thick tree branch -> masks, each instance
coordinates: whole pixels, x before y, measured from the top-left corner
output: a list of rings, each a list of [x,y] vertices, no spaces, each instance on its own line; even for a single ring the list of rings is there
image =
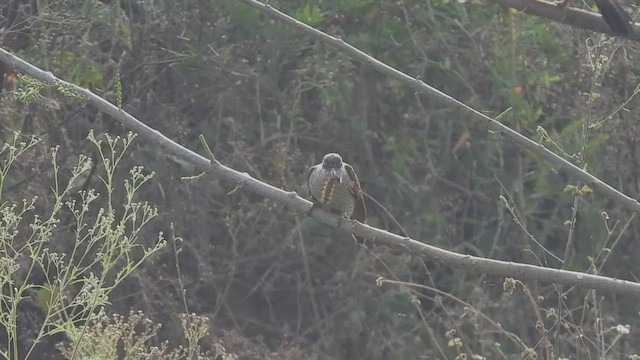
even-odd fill
[[[573,285],[605,292],[625,294],[640,298],[640,284],[633,282],[594,275],[524,264],[481,258],[469,255],[460,254],[442,249],[354,221],[339,221],[337,216],[320,208],[315,208],[311,215],[322,222],[331,226],[336,226],[343,230],[368,239],[377,244],[409,252],[415,255],[442,262],[446,265],[472,272],[568,285]],[[49,84],[63,85],[86,97],[87,101],[97,109],[105,113],[153,143],[158,145],[170,153],[217,177],[240,185],[245,189],[287,206],[301,213],[306,213],[312,209],[312,203],[293,192],[288,192],[258,180],[244,173],[225,166],[214,159],[210,160],[180,145],[89,90],[59,79],[50,72],[46,72],[0,48],[0,61],[21,72]]]
[[[557,3],[537,0],[487,0],[491,2],[516,9],[525,13],[545,18],[583,29],[613,35],[615,35],[605,21],[602,16],[596,13],[572,7],[560,7]],[[640,39],[640,33],[638,25],[634,24],[634,33],[626,38],[636,40]]]

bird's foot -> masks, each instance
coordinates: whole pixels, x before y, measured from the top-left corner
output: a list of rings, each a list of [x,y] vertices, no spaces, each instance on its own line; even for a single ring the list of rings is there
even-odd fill
[[[338,215],[338,218],[336,224],[336,228],[339,228],[342,224],[345,221],[349,221],[350,219],[344,214],[338,211],[334,210],[331,211],[337,215]]]
[[[354,224],[353,222],[357,222],[357,220],[349,218],[344,214],[340,214],[340,215],[337,220],[336,227],[337,228],[339,228],[342,224],[342,223],[346,221],[351,223],[351,228],[352,226],[353,228]],[[352,237],[355,242],[361,245],[363,245],[366,243],[366,239],[355,235],[351,234]]]
[[[315,202],[313,202],[312,206],[306,213],[307,216],[311,217],[311,215],[314,210],[315,209],[321,206],[319,205],[321,204],[319,204]]]

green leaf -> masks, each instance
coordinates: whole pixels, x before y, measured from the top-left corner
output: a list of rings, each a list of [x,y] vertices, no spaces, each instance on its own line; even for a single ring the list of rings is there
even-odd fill
[[[294,15],[296,19],[307,24],[311,26],[316,26],[322,22],[324,15],[320,8],[314,5],[312,6],[308,4]]]

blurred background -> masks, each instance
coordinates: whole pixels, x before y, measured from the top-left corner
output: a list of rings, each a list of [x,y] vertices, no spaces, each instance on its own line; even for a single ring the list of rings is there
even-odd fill
[[[635,281],[640,270],[637,220],[623,228],[632,215],[542,160],[446,108],[295,29],[270,18],[236,0],[62,0],[46,1],[6,1],[2,8],[0,45],[44,70],[89,89],[115,103],[117,76],[122,80],[122,108],[185,147],[204,153],[197,136],[203,134],[219,161],[263,181],[307,197],[305,171],[329,152],[337,152],[357,170],[366,193],[370,224],[446,249],[483,257],[555,267],[563,266],[549,254],[565,259],[565,268],[585,272],[600,253],[599,274]],[[167,340],[180,345],[178,313],[191,312],[208,316],[211,334],[200,343],[205,350],[220,345],[240,359],[461,359],[475,354],[488,359],[529,358],[543,349],[534,308],[539,308],[558,357],[621,359],[640,352],[640,304],[631,297],[573,289],[563,297],[561,326],[556,326],[559,288],[549,284],[527,282],[533,297],[503,290],[503,278],[465,272],[379,247],[360,247],[347,235],[270,201],[209,176],[194,182],[180,179],[201,172],[139,137],[126,154],[120,177],[133,165],[142,165],[157,175],[138,197],[158,207],[161,216],[146,229],[151,238],[173,225],[184,242],[169,246],[138,269],[112,296],[108,314],[139,310],[162,327],[150,344]],[[386,63],[493,117],[510,109],[499,121],[538,142],[543,129],[553,141],[542,144],[632,197],[639,195],[638,102],[634,97],[640,71],[637,43],[572,28],[480,1],[419,0],[279,0],[268,4],[318,29],[342,39]],[[8,142],[14,130],[43,137],[43,143],[15,169],[7,198],[15,200],[38,195],[45,204],[50,197],[51,165],[44,155],[51,146],[60,145],[59,161],[68,172],[78,155],[98,156],[86,137],[89,131],[123,136],[128,129],[83,102],[72,101],[53,91],[26,106],[10,96],[22,84],[13,70],[1,64],[4,75],[0,111],[0,137]],[[102,186],[94,171],[83,182],[84,189]],[[378,277],[426,286],[387,283],[376,286]],[[614,326],[629,324],[631,335],[621,336]],[[575,232],[567,252],[570,222],[575,220]],[[606,261],[602,261],[602,251],[616,243]],[[573,0],[573,6],[587,8],[594,4]]]

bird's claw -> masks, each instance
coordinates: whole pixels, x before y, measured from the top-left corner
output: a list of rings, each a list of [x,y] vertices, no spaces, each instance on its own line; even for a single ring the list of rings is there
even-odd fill
[[[315,209],[321,205],[317,204],[319,203],[313,202],[312,206],[306,213],[307,216],[311,217],[314,210]]]
[[[345,215],[341,213],[340,212],[338,219],[337,218],[336,228],[339,228],[342,224],[345,221],[349,221],[350,219]]]

